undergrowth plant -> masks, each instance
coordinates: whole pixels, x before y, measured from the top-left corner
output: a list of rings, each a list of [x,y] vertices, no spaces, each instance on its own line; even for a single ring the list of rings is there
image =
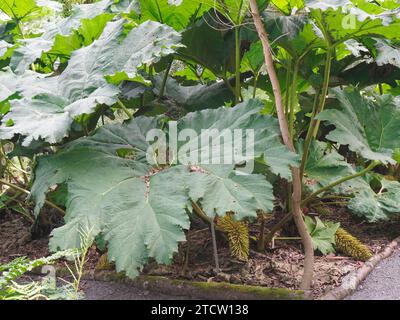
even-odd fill
[[[17,258],[8,263],[0,265],[0,300],[61,300],[70,299],[72,290],[72,287],[68,286],[56,287],[56,279],[52,279],[51,277],[46,277],[40,280],[32,281],[21,280],[21,277],[27,273],[35,270],[35,269],[50,265],[62,258],[71,258],[79,254],[75,249],[68,249],[70,250],[60,251],[48,257],[32,260],[25,257]]]
[[[0,139],[11,148],[2,154],[3,164],[16,165],[21,173],[33,171],[17,181],[3,169],[2,203],[10,205],[7,189],[22,193],[35,203],[34,218],[38,218],[45,204],[62,214],[66,225],[53,230],[50,245],[52,251],[82,247],[80,230],[91,230],[91,237],[103,239],[107,245],[109,261],[115,261],[117,270],[135,278],[151,257],[160,263],[169,263],[183,240],[194,214],[214,227],[214,222],[230,213],[229,229],[235,221],[255,222],[260,211],[265,215],[283,211],[284,218],[259,239],[259,249],[272,240],[276,232],[294,217],[306,252],[305,277],[301,288],[308,290],[311,284],[313,249],[334,245],[336,226],[318,219],[304,222],[304,215],[316,204],[321,207],[339,203],[370,223],[390,218],[399,212],[400,186],[397,174],[400,145],[399,81],[400,77],[400,10],[397,0],[256,0],[179,0],[107,0],[97,1],[3,0],[0,4]],[[245,258],[247,249],[244,233],[230,234],[236,240],[237,253]],[[236,142],[233,153],[223,148],[225,141]],[[328,237],[329,244],[318,242],[317,233]],[[227,163],[224,158],[230,154],[233,160]],[[248,130],[252,130],[252,140],[248,140]],[[209,146],[200,144],[211,139]]]

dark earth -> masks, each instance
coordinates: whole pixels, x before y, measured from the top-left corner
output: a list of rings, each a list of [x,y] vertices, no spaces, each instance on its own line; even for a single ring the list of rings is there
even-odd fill
[[[143,272],[149,275],[159,275],[174,279],[181,279],[197,281],[212,281],[293,289],[297,289],[301,280],[303,261],[302,249],[299,241],[276,241],[274,248],[268,247],[263,253],[257,252],[255,242],[251,243],[250,257],[247,262],[240,261],[231,256],[228,243],[223,237],[218,237],[218,253],[221,269],[219,273],[215,272],[211,238],[209,229],[199,223],[188,234],[190,246],[189,260],[186,268],[185,263],[186,244],[182,244],[178,254],[176,254],[172,265],[168,266],[161,265],[151,262],[146,266]],[[6,262],[21,256],[26,256],[30,258],[39,258],[49,254],[47,247],[49,235],[32,237],[32,223],[24,217],[14,212],[0,211],[0,263]],[[365,243],[374,253],[378,252],[397,236],[400,225],[400,219],[395,219],[388,222],[376,224],[369,224],[357,219],[338,206],[320,218],[324,220],[340,221],[341,226]],[[325,256],[316,256],[312,297],[317,298],[326,292],[341,284],[341,279],[350,272],[360,267],[363,263],[339,254],[332,254]],[[394,274],[399,271],[400,261],[399,250],[391,258],[379,265],[377,270],[373,272],[369,278],[352,298],[357,299],[390,297],[399,299],[400,285],[393,282]],[[137,300],[150,299],[183,299],[172,295],[163,295],[137,289],[125,284],[107,283],[95,281],[82,281],[82,287],[87,299],[133,299]],[[86,266],[87,271],[93,271],[98,265],[98,260],[104,253],[94,246],[89,252],[89,260]],[[251,224],[250,236],[257,236],[259,226]],[[274,217],[266,224],[267,228],[276,223],[280,217]],[[60,266],[64,268],[64,262],[59,262]],[[283,230],[281,236],[287,236]]]

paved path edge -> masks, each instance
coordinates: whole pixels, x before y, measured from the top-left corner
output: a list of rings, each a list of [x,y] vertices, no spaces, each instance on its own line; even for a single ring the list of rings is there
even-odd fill
[[[343,278],[341,285],[329,291],[319,298],[318,300],[341,300],[347,297],[356,291],[359,286],[365,279],[375,268],[380,262],[386,259],[392,255],[395,250],[400,244],[400,235],[390,243],[380,252],[376,254],[366,262],[362,267],[358,269],[353,271]]]
[[[82,278],[84,280],[93,280],[126,284],[139,289],[146,290],[156,293],[169,294],[176,296],[182,295],[194,299],[219,300],[305,300],[306,298],[303,291],[280,288],[274,288],[257,286],[233,284],[221,282],[197,282],[184,280],[172,279],[160,276],[148,276],[142,275],[133,280],[120,273],[113,271],[100,271],[98,272],[85,272]],[[58,269],[56,274],[62,276],[68,274],[68,270]]]

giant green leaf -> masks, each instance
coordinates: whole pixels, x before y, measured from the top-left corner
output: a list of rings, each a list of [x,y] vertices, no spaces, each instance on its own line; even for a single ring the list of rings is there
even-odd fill
[[[0,136],[4,139],[11,139],[14,135],[19,134],[25,137],[22,146],[29,146],[33,141],[42,139],[50,143],[56,143],[67,137],[74,118],[82,114],[87,114],[92,113],[95,107],[99,104],[112,105],[116,103],[116,97],[119,91],[115,86],[107,85],[96,90],[82,98],[76,99],[75,101],[66,99],[62,97],[49,94],[38,95],[31,99],[14,100],[10,102],[11,106],[11,111],[2,119],[3,123],[7,123],[11,119],[13,123],[13,126],[4,127],[0,127]]]
[[[15,91],[22,91],[24,99],[11,102],[11,109],[4,120],[12,120],[15,125],[8,127],[2,127],[0,133],[2,138],[8,139],[17,134],[21,134],[26,137],[23,145],[27,146],[34,140],[41,138],[51,143],[58,142],[68,134],[73,119],[82,114],[89,114],[93,112],[98,104],[112,105],[117,102],[118,88],[107,83],[104,75],[112,75],[118,72],[124,72],[134,79],[141,67],[157,62],[160,58],[173,52],[179,45],[180,36],[171,28],[155,22],[148,21],[131,30],[125,38],[120,42],[124,32],[124,26],[125,20],[122,19],[108,23],[100,38],[88,46],[75,51],[71,57],[68,66],[60,76],[56,77],[45,78],[40,83],[49,90],[38,97],[33,94],[25,98],[24,90],[29,92],[30,87],[37,88],[26,81],[19,83],[20,79],[25,79],[25,75],[17,79],[16,85],[23,88]],[[35,121],[32,122],[33,114]]]
[[[184,29],[188,26],[190,22],[195,20],[201,17],[203,13],[211,8],[211,1],[205,1],[181,0],[178,1],[163,0],[140,0],[141,14],[141,21],[152,20],[157,21],[170,26],[179,31]]]
[[[56,87],[56,78],[46,78],[45,75],[29,71],[19,76],[13,73],[11,69],[8,67],[1,71],[0,72],[0,102],[4,100],[12,95],[17,93],[26,98],[31,98],[39,94],[48,93],[53,93]]]
[[[40,37],[36,38],[24,39],[19,40],[20,47],[14,50],[10,63],[11,67],[15,73],[20,74],[24,73],[29,67],[34,62],[41,57],[44,52],[54,57],[68,58],[72,51],[76,50],[83,46],[89,45],[100,36],[107,22],[114,16],[110,14],[101,14],[91,19],[82,19],[78,28],[73,30],[65,29],[64,32],[56,33],[50,31],[46,32]]]
[[[8,48],[12,47],[12,44],[10,44],[7,42],[3,40],[0,40],[0,58],[4,56],[6,53],[8,49]]]
[[[218,76],[224,76],[227,70],[233,71],[234,59],[234,46],[235,44],[233,34],[218,27],[213,20],[214,19],[211,13],[210,17],[206,16],[201,20],[192,25],[182,33],[182,43],[186,46],[179,51],[179,54],[184,60],[196,63],[208,69]]]
[[[332,148],[329,148],[328,144],[320,141],[313,141],[310,147],[309,154],[305,169],[305,177],[304,181],[307,188],[313,192],[338,180],[346,176],[352,175],[356,173],[356,169],[351,166],[337,151]],[[356,190],[369,187],[367,183],[365,183],[363,179],[360,178],[354,179],[344,182],[333,189],[334,192],[343,193],[352,193]],[[299,142],[299,148],[301,151],[303,142]]]
[[[35,2],[35,0],[2,0],[0,3],[0,11],[2,11],[7,15],[12,18],[17,20],[21,20],[25,18],[30,14],[35,11],[39,9]]]
[[[177,81],[172,78],[168,77],[165,87],[164,96],[175,101],[187,111],[191,111],[200,110],[206,108],[215,108],[219,107],[225,103],[233,100],[233,92],[222,82],[218,82],[210,84],[200,84],[189,86],[180,85]],[[155,80],[155,91],[158,95],[162,82],[162,78],[158,76]]]
[[[116,267],[118,271],[126,270],[126,274],[131,277],[135,277],[140,269],[150,256],[155,258],[158,263],[170,263],[173,253],[177,252],[179,242],[185,241],[185,235],[182,229],[189,229],[190,223],[186,213],[187,197],[185,186],[177,182],[180,176],[186,169],[182,167],[176,167],[160,173],[150,178],[149,185],[142,179],[138,178],[121,182],[117,190],[110,190],[107,204],[104,208],[109,218],[109,223],[112,227],[107,229],[105,233],[105,239],[109,242],[108,249],[109,260],[116,261]],[[120,203],[116,207],[115,203]]]
[[[284,178],[290,181],[291,179],[291,167],[300,167],[300,159],[299,155],[289,150],[286,146],[281,143],[277,137],[271,136],[266,143],[264,158],[265,163],[269,166],[271,172]]]
[[[188,114],[178,122],[177,128],[181,135],[178,142],[178,146],[186,148],[180,150],[182,155],[187,154],[186,161],[196,164],[200,163],[205,164],[223,164],[227,162],[234,164],[238,164],[244,161],[251,161],[262,156],[266,149],[267,143],[274,139],[279,139],[280,134],[277,120],[269,115],[259,116],[264,106],[262,102],[258,100],[249,100],[233,108],[217,109],[209,109]],[[233,145],[236,147],[228,152],[222,151],[222,144]],[[186,134],[185,129],[191,129]],[[223,159],[226,157],[233,160]],[[211,145],[207,142],[211,140]],[[237,131],[234,129],[243,129]],[[194,137],[190,136],[196,133]],[[191,139],[186,141],[190,137]]]
[[[306,0],[306,6],[311,12],[311,17],[320,30],[320,35],[332,44],[336,44],[350,39],[365,36],[374,36],[385,37],[391,39],[399,39],[398,30],[400,22],[396,17],[396,13],[389,10],[385,11],[380,10],[379,13],[372,14],[365,11],[359,7],[354,5],[350,0]],[[371,2],[371,6],[379,7],[379,5]]]
[[[189,196],[194,201],[199,201],[204,211],[208,216],[213,217],[216,215],[220,216],[224,216],[226,212],[230,211],[238,213],[235,217],[239,219],[247,217],[251,217],[255,218],[257,216],[256,211],[261,209],[265,212],[271,212],[273,208],[273,202],[274,198],[273,193],[272,186],[263,175],[251,174],[238,174],[232,170],[232,166],[225,165],[215,166],[203,165],[187,176],[187,183],[190,187]]]
[[[271,128],[275,128],[276,122],[261,115],[262,104],[252,101],[235,107],[201,111],[187,115],[176,123],[170,122],[168,127],[161,118],[138,117],[127,123],[103,126],[92,136],[79,139],[69,144],[55,155],[40,157],[35,173],[35,179],[32,189],[32,197],[37,203],[35,211],[37,215],[44,202],[46,192],[52,186],[66,182],[68,186],[67,211],[65,218],[66,225],[53,231],[50,246],[52,250],[79,246],[79,229],[86,228],[92,230],[94,236],[100,233],[104,234],[108,244],[110,260],[116,260],[117,271],[124,271],[133,278],[150,257],[161,263],[169,262],[173,253],[177,251],[177,244],[185,239],[183,230],[189,228],[189,221],[184,209],[190,208],[190,201],[198,202],[208,216],[224,215],[226,211],[234,211],[237,218],[255,217],[258,209],[269,211],[273,208],[272,187],[263,175],[246,174],[238,168],[234,170],[234,163],[215,165],[204,164],[200,161],[188,164],[170,159],[170,164],[153,165],[151,160],[162,152],[174,147],[172,142],[162,150],[160,142],[154,143],[149,135],[155,131],[168,133],[171,140],[173,135],[171,130],[175,127],[180,130],[193,129],[201,134],[203,129],[256,130],[255,137],[261,137],[266,131],[261,130],[260,124],[264,123]],[[264,147],[263,140],[255,141],[254,149],[261,151]],[[214,141],[214,145],[223,143]]]
[[[393,150],[399,147],[400,141],[400,110],[396,101],[391,95],[387,95],[371,98],[363,97],[359,91],[353,88],[348,88],[344,90],[334,89],[331,91],[340,103],[340,109],[332,109],[326,110],[320,114],[317,118],[326,121],[336,127],[327,136],[328,139],[339,143],[343,145],[349,145],[350,150],[358,153],[366,159],[373,160],[377,160],[383,163],[394,163],[392,156]]]
[[[355,193],[355,197],[351,199],[347,207],[356,215],[366,219],[370,222],[375,222],[388,219],[394,215],[400,213],[400,183],[396,181],[390,181],[382,178],[381,185],[381,189],[377,193],[371,188],[365,188]]]
[[[20,39],[21,47],[15,51],[10,64],[14,72],[21,74],[26,70],[28,66],[41,56],[45,52],[51,51],[52,54],[56,53],[62,56],[68,56],[72,50],[77,49],[76,45],[71,47],[71,34],[75,32],[79,33],[75,36],[83,37],[83,41],[86,41],[85,45],[87,45],[99,36],[98,32],[102,30],[106,22],[110,20],[114,15],[113,10],[115,4],[115,0],[103,0],[94,3],[74,5],[70,16],[66,18],[58,18],[54,21],[47,24],[45,32],[39,38],[24,39]],[[61,48],[67,49],[61,52],[57,51]],[[131,2],[136,4],[136,1]],[[89,38],[91,40],[88,44]],[[72,38],[76,41],[76,38]]]

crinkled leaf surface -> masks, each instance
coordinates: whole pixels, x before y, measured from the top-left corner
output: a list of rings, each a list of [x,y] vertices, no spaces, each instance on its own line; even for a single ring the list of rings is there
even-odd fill
[[[179,31],[185,29],[190,22],[201,17],[203,13],[210,9],[211,5],[206,2],[189,0],[181,0],[177,1],[165,0],[139,0],[142,14],[141,15],[141,21],[151,20],[160,22],[168,25]]]
[[[2,0],[0,3],[0,11],[2,11],[11,18],[22,20],[28,16],[33,12],[39,9],[40,8],[36,5],[35,0]]]
[[[46,75],[41,74],[29,71],[20,76],[14,74],[8,66],[7,68],[0,72],[0,101],[2,101],[13,95],[17,93],[23,97],[27,98],[31,98],[37,95],[45,93],[54,93],[56,86],[56,78],[46,78]]]
[[[300,167],[300,159],[299,155],[291,151],[284,145],[279,141],[278,137],[270,137],[269,141],[266,143],[266,147],[264,155],[264,161],[269,167],[272,172],[273,173],[282,177],[290,181],[291,179],[291,167]]]
[[[34,74],[27,72],[27,76],[17,77],[10,72],[1,75],[15,78],[14,91],[21,91],[24,99],[11,101],[11,109],[4,120],[12,119],[15,125],[8,127],[2,127],[0,133],[2,138],[8,139],[19,133],[26,136],[23,146],[27,146],[34,140],[41,138],[53,143],[58,142],[68,134],[73,119],[79,115],[92,113],[98,104],[112,105],[116,103],[119,92],[118,88],[107,83],[104,75],[111,75],[117,72],[125,72],[133,77],[142,65],[156,63],[160,58],[173,52],[179,44],[180,36],[171,28],[155,22],[148,21],[131,30],[124,40],[120,43],[124,28],[124,19],[108,23],[100,38],[89,46],[79,49],[73,53],[68,66],[60,76],[41,79],[38,91],[29,81]],[[30,93],[32,87],[37,93],[26,96],[25,91]],[[42,86],[46,91],[42,95]],[[33,114],[36,121],[32,122]]]
[[[349,0],[306,0],[306,6],[311,10],[311,16],[320,29],[320,35],[324,34],[331,43],[339,43],[349,39],[365,36],[377,36],[384,37],[395,40],[399,38],[398,29],[400,25],[400,21],[396,17],[396,13],[390,10],[385,10],[380,8],[379,4],[369,4],[376,7],[377,12],[371,13],[363,10],[360,6],[356,6]]]
[[[365,188],[356,193],[354,198],[349,201],[348,208],[356,215],[364,218],[371,222],[375,222],[388,219],[395,214],[400,212],[399,202],[400,194],[400,183],[396,181],[390,181],[383,178],[381,182],[382,187],[380,191],[376,193],[370,188]]]
[[[28,66],[41,56],[44,52],[48,52],[69,55],[72,49],[68,47],[70,36],[74,31],[80,30],[80,34],[87,35],[87,29],[103,29],[105,20],[110,20],[116,13],[125,11],[128,6],[132,10],[138,10],[137,4],[136,0],[128,2],[126,1],[120,1],[117,3],[113,0],[103,0],[94,3],[73,5],[71,15],[66,18],[59,18],[47,26],[42,35],[39,38],[25,39],[20,40],[22,46],[14,51],[10,65],[14,72],[21,74],[28,68]],[[59,52],[55,50],[66,46],[68,50],[65,52]]]
[[[263,175],[237,174],[238,169],[234,171],[234,163],[225,165],[206,165],[199,163],[186,164],[179,162],[174,166],[154,167],[149,164],[147,154],[152,159],[155,154],[157,145],[151,146],[147,134],[153,129],[170,131],[160,118],[138,117],[124,124],[102,126],[93,136],[76,140],[55,155],[40,157],[35,173],[35,179],[32,189],[32,197],[37,203],[35,211],[37,215],[44,202],[46,192],[52,186],[66,182],[68,186],[67,211],[65,218],[66,225],[53,231],[50,245],[51,249],[75,247],[79,245],[79,228],[91,228],[95,234],[102,233],[108,241],[109,257],[115,260],[118,271],[126,271],[129,276],[134,277],[149,257],[154,257],[158,262],[167,263],[177,248],[178,242],[184,240],[183,230],[190,226],[184,209],[190,206],[190,200],[199,202],[209,216],[223,215],[228,211],[234,211],[238,218],[255,217],[258,209],[270,211],[273,205],[272,186]],[[174,125],[181,129],[193,129],[197,130],[213,128],[226,129],[253,129],[262,133],[254,133],[255,137],[263,136],[267,132],[262,130],[260,125],[276,128],[275,120],[261,115],[262,103],[251,101],[232,108],[221,108],[188,114]],[[262,154],[265,145],[262,139],[256,142],[253,148]]]
[[[223,82],[218,82],[210,84],[199,84],[191,86],[182,86],[174,79],[169,77],[166,84],[164,96],[174,100],[187,111],[201,110],[207,108],[216,108],[221,106],[227,101],[232,101],[234,97],[231,90],[227,88]],[[161,86],[162,80],[161,76],[155,79],[155,92],[158,93]]]
[[[6,53],[8,49],[9,48],[13,46],[13,45],[3,40],[0,40],[0,58],[4,56]]]
[[[113,16],[112,14],[101,14],[91,19],[81,19],[77,29],[69,30],[66,29],[64,33],[56,33],[57,28],[51,32],[49,31],[45,32],[42,36],[37,38],[23,39],[19,39],[20,47],[14,50],[10,62],[10,66],[15,73],[19,74],[23,74],[29,67],[33,63],[45,53],[55,56],[61,57],[65,59],[70,57],[72,51],[76,50],[83,46],[91,44],[95,40],[99,38],[107,22],[111,20]]]
[[[50,143],[55,143],[60,141],[67,136],[71,125],[75,117],[82,114],[87,114],[91,113],[96,105],[100,104],[113,105],[116,101],[116,97],[119,92],[117,88],[110,85],[97,89],[92,93],[81,99],[71,102],[59,96],[48,94],[39,95],[31,99],[14,100],[10,102],[12,111],[5,116],[2,121],[6,124],[8,120],[13,120],[13,125],[8,127],[0,127],[0,134],[3,139],[11,139],[14,135],[19,134],[25,136],[22,146],[29,146],[33,141],[42,139]]]
[[[256,210],[262,210],[265,212],[271,212],[273,208],[273,202],[274,198],[273,193],[272,186],[263,175],[251,174],[238,174],[232,170],[232,166],[210,166],[206,165],[201,167],[201,172],[193,172],[187,176],[187,183],[190,187],[189,195],[192,200],[200,202],[204,212],[211,217],[217,215],[222,217],[229,211],[239,213],[234,216],[239,219],[247,217],[257,217]]]
[[[400,141],[400,110],[398,106],[398,102],[390,95],[386,95],[373,98],[363,97],[360,92],[353,88],[348,88],[344,90],[337,89],[331,90],[340,103],[340,110],[333,109],[327,110],[318,115],[318,119],[327,121],[336,128],[327,135],[328,139],[344,145],[349,145],[350,150],[358,153],[366,159],[373,160],[377,160],[383,163],[394,163],[392,156],[393,150],[399,147]]]
[[[264,154],[267,142],[274,138],[278,139],[279,135],[279,127],[276,119],[268,115],[260,116],[261,111],[265,105],[259,100],[249,100],[232,108],[209,109],[188,114],[178,122],[177,130],[183,134],[178,144],[181,148],[180,150],[181,154],[185,153],[192,164],[222,164],[226,163],[223,157],[232,157],[231,163],[238,164],[244,161],[260,157]],[[222,151],[222,143],[229,145],[234,145],[234,149],[229,152]],[[188,141],[186,141],[186,133],[190,136],[191,133],[197,134]],[[213,141],[211,145],[202,142],[209,141]],[[189,128],[191,132],[182,131]]]
[[[344,157],[339,154],[336,150],[328,147],[327,143],[319,141],[313,141],[310,148],[308,159],[305,169],[305,177],[304,182],[307,188],[313,192],[338,180],[343,177],[355,174],[356,170],[351,165],[345,161]],[[333,189],[335,192],[342,193],[352,193],[356,190],[362,188],[369,188],[369,186],[363,179],[359,178],[347,181],[339,185]],[[299,149],[302,150],[303,140],[299,144]]]

